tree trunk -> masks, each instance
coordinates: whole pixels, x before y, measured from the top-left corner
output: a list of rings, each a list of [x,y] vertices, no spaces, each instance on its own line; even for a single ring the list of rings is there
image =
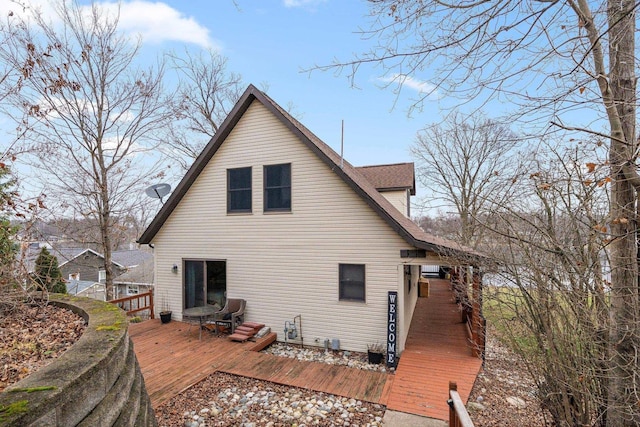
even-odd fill
[[[636,213],[637,193],[626,170],[630,163],[634,163],[633,155],[636,146],[635,127],[636,113],[635,109],[636,87],[634,64],[635,45],[634,40],[635,25],[634,2],[629,0],[609,1],[609,38],[610,85],[619,121],[612,126],[610,156],[612,183],[610,212],[611,232],[614,239],[611,246],[611,261],[612,271],[609,346],[610,373],[608,393],[607,426],[627,426],[638,425],[638,412],[637,391],[633,387],[639,381],[637,352],[638,334],[638,297],[637,222]]]
[[[110,204],[108,186],[107,173],[103,165],[101,163],[101,171],[102,183],[100,191],[101,203],[101,209],[99,213],[100,221],[100,228],[105,266],[105,285],[107,301],[114,299],[113,272],[112,256],[111,229],[112,226],[110,216]]]
[[[102,232],[103,246],[103,252],[105,263],[105,275],[106,277],[105,284],[107,301],[111,300],[115,298],[114,293],[113,279],[112,252],[111,245],[110,232],[104,228],[100,231]],[[108,212],[105,216],[106,223],[109,224],[109,216]]]

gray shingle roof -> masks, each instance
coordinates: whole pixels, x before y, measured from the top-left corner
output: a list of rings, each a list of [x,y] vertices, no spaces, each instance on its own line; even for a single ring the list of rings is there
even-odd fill
[[[95,251],[91,249],[85,248],[53,248],[49,250],[57,258],[59,266],[62,266],[83,254],[88,253],[94,254],[97,258],[104,258],[104,255]],[[118,266],[118,267],[125,268],[126,266],[117,261],[112,254],[112,262]]]
[[[149,284],[154,284],[154,259],[152,258],[146,259],[139,264],[135,266],[130,267],[128,271],[120,275],[114,279],[114,283],[126,283]]]
[[[147,251],[139,250],[125,250],[123,251],[116,251],[112,252],[112,260],[128,268],[140,265],[149,260],[153,260],[153,254]]]

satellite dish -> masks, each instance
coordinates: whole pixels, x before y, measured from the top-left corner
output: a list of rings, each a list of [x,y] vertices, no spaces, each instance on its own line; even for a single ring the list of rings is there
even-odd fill
[[[165,183],[156,184],[152,185],[145,190],[146,195],[152,198],[158,198],[163,204],[163,198],[170,193],[171,189],[170,185]]]

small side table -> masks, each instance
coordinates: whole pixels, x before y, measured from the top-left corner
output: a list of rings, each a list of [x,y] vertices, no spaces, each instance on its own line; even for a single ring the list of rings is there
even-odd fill
[[[217,311],[215,306],[211,305],[206,305],[204,306],[199,306],[186,309],[183,312],[183,317],[195,319],[197,318],[199,322],[199,340],[201,340],[201,335],[203,326],[207,318],[213,315]]]

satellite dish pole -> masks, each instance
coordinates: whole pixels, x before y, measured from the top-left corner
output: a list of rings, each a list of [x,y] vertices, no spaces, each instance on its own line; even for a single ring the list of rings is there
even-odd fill
[[[164,205],[163,198],[170,193],[171,189],[170,185],[165,183],[156,184],[152,185],[145,190],[146,195],[152,198],[156,198],[160,200],[162,205]]]

